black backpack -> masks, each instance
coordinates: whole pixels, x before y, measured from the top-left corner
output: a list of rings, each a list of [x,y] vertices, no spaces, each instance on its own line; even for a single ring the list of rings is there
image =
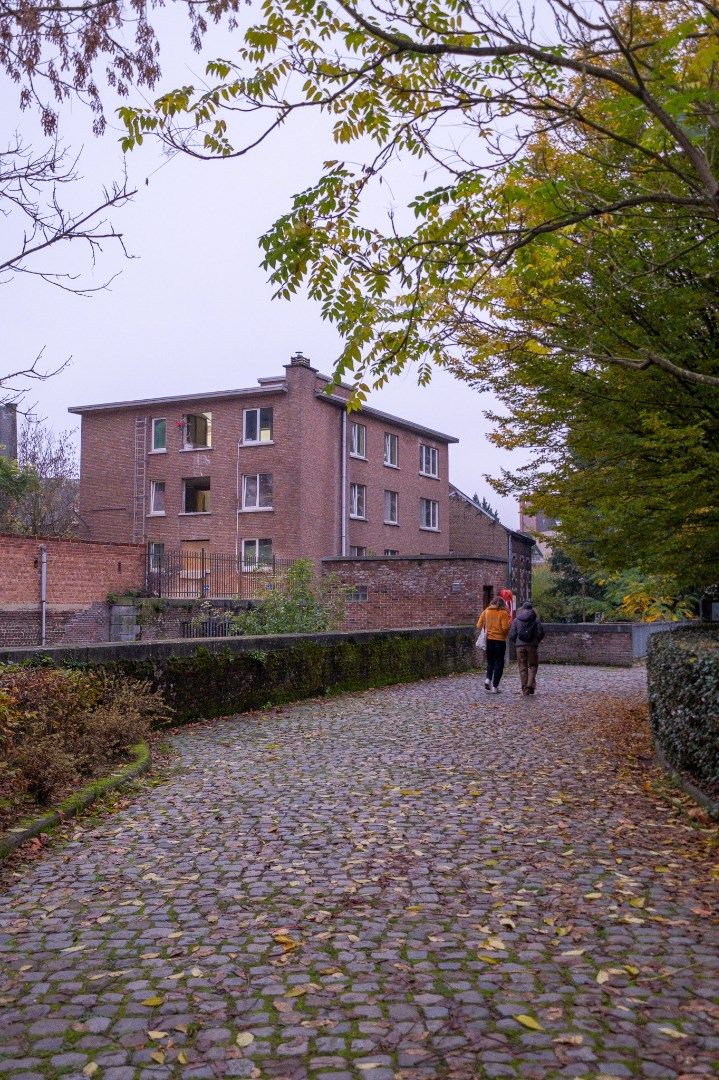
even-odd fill
[[[518,640],[526,644],[534,643],[537,621],[536,614],[531,621],[519,623],[517,633]]]

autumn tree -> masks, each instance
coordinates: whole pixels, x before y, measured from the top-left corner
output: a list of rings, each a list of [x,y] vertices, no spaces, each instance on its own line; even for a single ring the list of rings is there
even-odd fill
[[[79,470],[71,432],[67,431],[56,433],[47,425],[41,422],[26,420],[21,429],[18,442],[18,461],[20,468],[34,475],[35,481],[15,500],[12,512],[13,530],[29,535],[54,536],[70,536],[78,533],[78,519],[76,506]]]

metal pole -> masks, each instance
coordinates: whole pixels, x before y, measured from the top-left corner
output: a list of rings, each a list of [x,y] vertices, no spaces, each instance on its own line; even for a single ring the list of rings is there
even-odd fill
[[[44,646],[46,643],[46,618],[47,596],[47,549],[44,545],[40,545],[40,612],[41,634],[41,640],[40,644]]]
[[[347,553],[347,413],[346,406],[342,413],[342,422],[341,426],[342,438],[341,471],[341,555],[344,557]]]

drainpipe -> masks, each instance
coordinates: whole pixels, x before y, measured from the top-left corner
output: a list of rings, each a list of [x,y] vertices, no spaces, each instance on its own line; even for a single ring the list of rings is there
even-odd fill
[[[512,540],[512,534],[508,532],[508,576],[507,587],[513,592],[512,573],[512,561],[513,557]]]
[[[341,436],[342,440],[341,469],[341,554],[344,558],[347,553],[347,412],[346,407],[342,412]]]
[[[240,553],[239,550],[239,527],[240,495],[240,453],[241,441],[238,439],[237,448],[236,475],[236,511],[235,515],[236,525],[236,543],[235,547],[236,561],[236,566],[239,566]]]
[[[41,645],[46,645],[46,619],[47,597],[47,549],[44,545],[40,545],[40,603]]]

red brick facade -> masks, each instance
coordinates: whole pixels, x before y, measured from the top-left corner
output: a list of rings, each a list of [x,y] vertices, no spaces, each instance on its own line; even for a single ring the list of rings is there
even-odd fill
[[[355,548],[367,554],[447,554],[449,550],[448,443],[456,440],[372,409],[346,414],[347,389],[339,388],[331,398],[322,392],[328,382],[300,355],[285,367],[285,376],[263,380],[254,388],[211,395],[74,408],[83,417],[79,510],[93,540],[145,540],[169,551],[194,544],[216,553],[243,552],[243,542],[272,540],[272,554],[284,558],[350,555]],[[253,444],[244,439],[244,410],[272,409],[272,440]],[[211,448],[184,450],[187,414],[211,414]],[[272,508],[247,509],[243,477],[272,475]],[[188,512],[182,495],[193,480],[202,482],[210,480],[210,511]],[[153,420],[165,420],[165,447],[153,452]],[[352,516],[352,485],[364,488],[364,516]],[[152,512],[153,485],[164,484],[164,513]],[[363,427],[361,454],[352,455],[352,424]],[[385,463],[385,435],[392,436],[392,456],[397,452],[396,467]],[[437,472],[437,477],[420,473],[421,445],[427,446],[425,472]],[[387,505],[399,524],[385,524]],[[421,528],[421,509],[431,527]],[[385,503],[385,491],[397,493],[389,503]]]
[[[529,536],[507,528],[458,489],[452,486],[450,490],[449,511],[450,555],[455,556],[466,556],[483,557],[489,555],[504,559],[508,569],[508,582],[519,604],[531,598],[532,553],[534,549],[534,540]]]
[[[463,625],[475,623],[481,610],[506,582],[506,560],[499,558],[429,558],[423,559],[396,558],[386,559],[325,559],[322,564],[323,572],[335,574],[340,582],[354,590],[354,596],[347,604],[346,616],[342,629],[357,630],[388,628]]]

